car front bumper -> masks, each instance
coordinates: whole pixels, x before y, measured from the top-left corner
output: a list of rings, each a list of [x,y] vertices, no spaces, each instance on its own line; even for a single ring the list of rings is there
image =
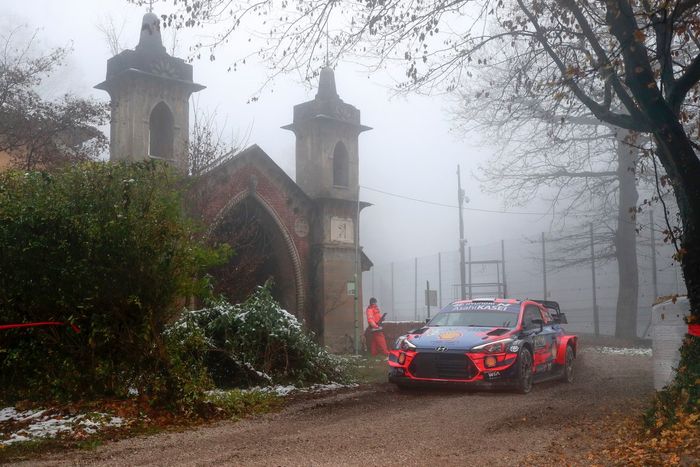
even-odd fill
[[[494,357],[478,353],[468,353],[464,351],[440,352],[419,349],[415,351],[392,350],[388,358],[389,372],[388,377],[390,382],[403,385],[446,385],[481,386],[490,387],[504,383],[508,384],[514,382],[518,377],[516,364],[517,354],[505,354]],[[487,367],[485,362],[486,357],[495,358],[495,363],[489,362],[491,366]]]

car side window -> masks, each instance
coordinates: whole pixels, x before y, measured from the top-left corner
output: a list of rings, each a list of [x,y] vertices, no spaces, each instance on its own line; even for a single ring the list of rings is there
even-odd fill
[[[544,322],[545,324],[552,323],[553,319],[552,312],[550,309],[545,308],[543,312],[542,313],[544,320]]]
[[[542,316],[538,307],[530,305],[527,305],[524,311],[523,318],[523,329],[531,329],[535,327],[532,322],[533,319],[542,319]]]

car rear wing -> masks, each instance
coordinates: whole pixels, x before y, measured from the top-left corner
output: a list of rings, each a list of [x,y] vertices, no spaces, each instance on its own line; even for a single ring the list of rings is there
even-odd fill
[[[555,322],[561,324],[568,324],[568,322],[565,314],[561,312],[560,306],[558,302],[545,300],[539,300],[533,299],[534,301],[541,304],[546,308],[554,312],[550,313]]]

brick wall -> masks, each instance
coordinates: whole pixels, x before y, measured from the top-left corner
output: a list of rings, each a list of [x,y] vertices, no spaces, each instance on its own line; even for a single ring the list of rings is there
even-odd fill
[[[253,146],[200,178],[190,194],[191,211],[196,214],[205,225],[211,226],[232,201],[248,195],[252,191],[269,206],[286,231],[286,236],[291,240],[298,255],[301,272],[303,310],[288,310],[308,324],[314,322],[310,313],[310,280],[309,275],[311,234],[310,230],[304,235],[300,229],[294,229],[298,222],[303,221],[310,226],[313,221],[313,206],[310,200],[296,187],[288,176],[257,146]],[[295,277],[285,277],[277,279],[286,283],[295,283]],[[274,232],[277,236],[283,232]]]

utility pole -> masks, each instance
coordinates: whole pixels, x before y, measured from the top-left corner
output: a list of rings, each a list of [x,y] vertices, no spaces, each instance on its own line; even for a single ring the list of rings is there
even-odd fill
[[[596,282],[595,261],[594,247],[593,226],[592,222],[589,224],[590,240],[591,270],[592,276],[592,291],[593,307],[594,329],[595,336],[599,336],[599,318],[597,300]]]
[[[472,249],[470,245],[468,248],[468,262],[469,266],[468,273],[468,287],[469,293],[468,291],[468,296],[470,300],[473,298],[472,293],[473,295],[472,284]]]
[[[457,166],[458,190],[458,198],[459,220],[459,234],[460,232],[459,241],[460,263],[460,297],[462,300],[466,299],[465,272],[464,229],[463,218],[463,206],[465,194],[461,186],[461,180],[460,165]]]
[[[653,208],[650,211],[650,232],[651,250],[652,272],[653,291],[654,295],[652,302],[653,303],[655,302],[659,295],[658,291],[657,272],[656,258],[655,239],[655,232],[654,217]]]
[[[541,233],[542,253],[542,257],[543,279],[543,287],[544,295],[543,299],[547,301],[547,287],[546,264],[546,255],[545,240],[545,236],[544,232]]]
[[[417,305],[418,301],[418,260],[417,256],[414,260],[414,321],[418,321],[418,307]]]
[[[505,252],[504,241],[502,238],[501,243],[501,251],[502,273],[502,278],[503,294],[503,298],[508,298],[507,289],[506,275],[505,262]]]
[[[442,275],[441,258],[441,254],[442,253],[438,252],[438,307],[441,308],[442,306]]]
[[[394,284],[394,261],[393,263],[392,261],[390,270],[391,272],[391,299],[392,313],[392,317],[393,319],[397,319],[396,309],[395,305]]]
[[[360,231],[359,227],[360,215],[360,187],[358,183],[357,192],[355,226],[355,258],[354,289],[354,347],[355,355],[359,355],[361,350],[360,339],[360,328],[361,324],[359,302],[361,275],[360,253],[359,246],[359,237]]]
[[[427,318],[431,318],[430,307],[430,286],[429,281],[426,280],[426,288],[425,297],[427,309]]]

